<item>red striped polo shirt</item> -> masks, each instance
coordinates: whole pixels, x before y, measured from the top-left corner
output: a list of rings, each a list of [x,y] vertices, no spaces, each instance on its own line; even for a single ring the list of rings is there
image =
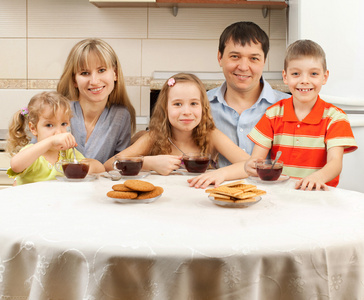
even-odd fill
[[[327,158],[327,150],[333,147],[339,146],[344,147],[344,153],[352,152],[358,148],[348,119],[346,113],[338,107],[324,101],[319,96],[311,112],[301,121],[297,120],[293,105],[293,98],[284,99],[269,107],[266,112],[248,136],[254,143],[264,148],[271,149],[271,157],[274,158],[278,150],[282,151],[282,155],[280,159],[284,162],[284,168],[283,173],[295,178],[303,178],[322,168],[326,164]],[[339,181],[339,175],[335,178],[326,184],[331,186],[337,186]]]

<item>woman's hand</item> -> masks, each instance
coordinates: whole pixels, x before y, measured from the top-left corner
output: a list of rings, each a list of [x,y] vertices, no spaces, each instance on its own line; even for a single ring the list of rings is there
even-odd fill
[[[152,170],[162,175],[168,175],[175,170],[179,169],[180,168],[182,156],[166,155],[158,155],[154,156],[148,156],[144,157],[143,168],[144,169],[148,170]]]

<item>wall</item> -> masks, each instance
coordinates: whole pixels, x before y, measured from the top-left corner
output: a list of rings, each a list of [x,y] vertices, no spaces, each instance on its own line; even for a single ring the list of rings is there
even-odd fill
[[[0,56],[1,60],[0,75],[0,128],[7,128],[10,117],[14,112],[26,104],[31,96],[45,89],[55,89],[69,51],[74,44],[81,39],[89,37],[97,37],[105,39],[116,50],[121,62],[127,85],[127,89],[138,116],[149,116],[149,83],[153,71],[196,71],[213,72],[220,71],[217,59],[218,38],[224,28],[231,23],[244,20],[256,22],[267,32],[271,40],[271,48],[265,71],[281,71],[286,43],[286,10],[271,10],[267,18],[263,18],[261,9],[217,8],[180,8],[175,18],[170,8],[149,8],[145,7],[127,8],[97,8],[86,0],[0,0]]]

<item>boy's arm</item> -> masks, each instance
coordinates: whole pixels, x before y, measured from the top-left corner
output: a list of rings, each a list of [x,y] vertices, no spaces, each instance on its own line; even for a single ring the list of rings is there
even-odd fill
[[[269,152],[269,149],[265,148],[262,147],[256,144],[255,145],[252,152],[251,158],[246,162],[244,167],[246,172],[249,176],[258,176],[256,170],[255,164],[258,159],[265,159],[267,156]]]
[[[297,182],[295,188],[305,190],[305,189],[310,190],[314,189],[318,190],[322,189],[325,190],[329,190],[325,183],[330,181],[336,177],[341,173],[342,169],[342,164],[344,151],[344,147],[337,147],[333,147],[328,150],[327,155],[327,162],[325,166],[319,170],[306,177],[302,179]]]

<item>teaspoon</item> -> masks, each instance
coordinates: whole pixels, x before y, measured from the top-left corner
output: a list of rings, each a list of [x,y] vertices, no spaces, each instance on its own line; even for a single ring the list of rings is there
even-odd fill
[[[272,164],[271,170],[272,169],[273,169],[274,166],[280,157],[282,153],[282,151],[278,151],[275,159]]]
[[[175,145],[169,137],[168,138],[169,142],[181,152],[182,152],[183,155],[185,155],[185,154],[179,147]]]

